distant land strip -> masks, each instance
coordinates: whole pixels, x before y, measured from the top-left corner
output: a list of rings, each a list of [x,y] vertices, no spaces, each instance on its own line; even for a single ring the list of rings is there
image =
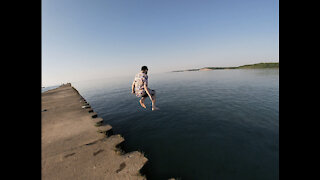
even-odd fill
[[[206,67],[198,69],[193,69],[183,70],[171,71],[173,72],[177,72],[194,71],[204,71],[215,70],[232,69],[257,69],[274,68],[279,68],[279,64],[278,62],[276,63],[261,63],[246,65],[244,65],[236,67]]]

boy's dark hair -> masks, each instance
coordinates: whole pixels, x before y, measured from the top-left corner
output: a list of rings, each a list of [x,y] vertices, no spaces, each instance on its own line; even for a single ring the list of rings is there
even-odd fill
[[[148,70],[147,66],[142,66],[141,68],[142,72],[144,70]]]

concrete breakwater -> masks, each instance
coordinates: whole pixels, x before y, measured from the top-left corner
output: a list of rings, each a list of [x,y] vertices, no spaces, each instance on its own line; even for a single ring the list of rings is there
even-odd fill
[[[140,170],[148,160],[143,154],[137,151],[126,153],[116,146],[125,140],[121,135],[109,135],[112,128],[110,125],[102,125],[103,119],[99,117],[97,113],[92,109],[88,103],[70,83],[42,93],[42,140],[41,144],[42,152],[42,179],[110,179],[147,179],[139,173]]]

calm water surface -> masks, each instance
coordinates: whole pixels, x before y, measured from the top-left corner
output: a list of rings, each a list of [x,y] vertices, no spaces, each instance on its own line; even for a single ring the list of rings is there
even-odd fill
[[[51,86],[43,88],[41,88],[41,91],[42,93],[52,89],[54,89],[60,86],[61,85],[54,85],[56,86]]]
[[[72,84],[90,104],[98,114],[108,124],[112,125],[114,133],[123,135],[125,139],[124,148],[126,152],[138,150],[144,152],[149,161],[143,169],[148,179],[155,180],[175,177],[184,180],[193,179],[242,180],[272,180],[279,179],[279,69],[259,70],[225,70],[153,74],[150,68],[149,77],[149,87],[157,91],[157,104],[161,111],[151,112],[151,103],[149,99],[145,101],[148,109],[144,109],[139,105],[138,98],[131,94],[131,84],[135,76],[104,79],[92,81],[80,82]]]

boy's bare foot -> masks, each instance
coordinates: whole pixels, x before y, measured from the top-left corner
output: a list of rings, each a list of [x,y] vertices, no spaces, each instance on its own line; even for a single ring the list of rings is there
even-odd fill
[[[141,106],[144,108],[146,108],[146,106],[141,100],[139,101]]]
[[[156,110],[160,110],[158,107],[154,106],[152,107],[152,111]]]

